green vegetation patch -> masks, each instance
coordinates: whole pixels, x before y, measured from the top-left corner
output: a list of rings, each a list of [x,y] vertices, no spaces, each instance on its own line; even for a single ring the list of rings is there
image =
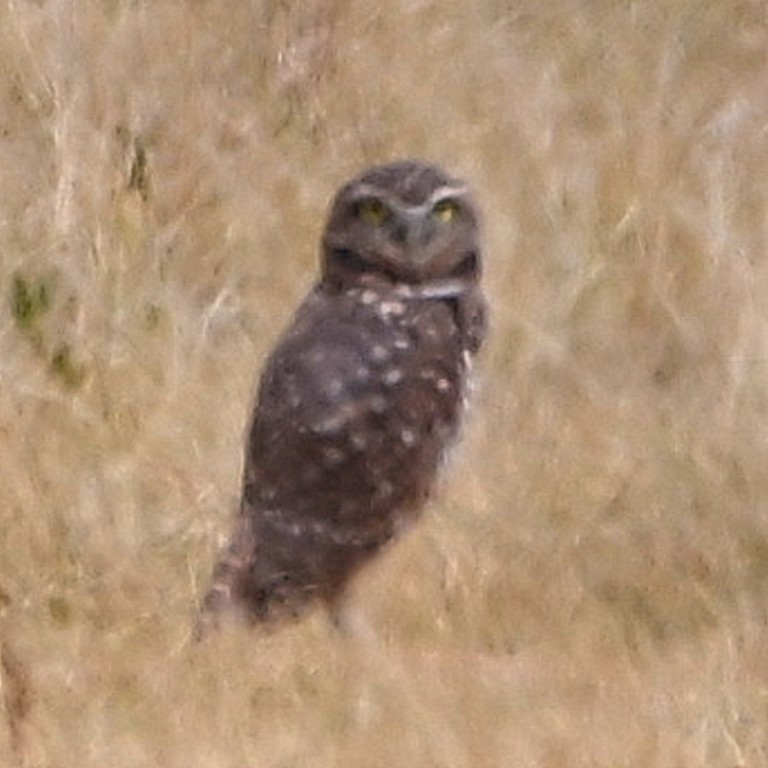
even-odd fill
[[[82,383],[85,376],[85,372],[83,366],[74,361],[69,344],[61,344],[54,352],[50,360],[49,366],[52,373],[56,377],[69,389],[77,389]]]
[[[18,274],[13,279],[11,303],[13,317],[18,327],[22,330],[28,331],[34,327],[38,321],[50,308],[51,303],[52,285],[46,279],[30,280]]]
[[[42,320],[52,307],[54,292],[54,281],[50,278],[30,278],[18,273],[13,278],[10,297],[11,309],[15,324],[27,339],[37,354],[47,361],[50,373],[68,389],[76,389],[81,385],[85,377],[84,367],[75,361],[70,344],[65,342],[54,346],[52,351],[46,343],[44,331],[41,326]]]

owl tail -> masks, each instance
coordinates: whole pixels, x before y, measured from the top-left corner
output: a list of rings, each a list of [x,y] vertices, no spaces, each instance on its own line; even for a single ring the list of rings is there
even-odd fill
[[[202,640],[218,627],[218,615],[235,602],[241,580],[252,563],[254,550],[254,538],[248,521],[243,521],[233,537],[228,547],[214,568],[210,586],[201,604],[193,635],[195,641]]]

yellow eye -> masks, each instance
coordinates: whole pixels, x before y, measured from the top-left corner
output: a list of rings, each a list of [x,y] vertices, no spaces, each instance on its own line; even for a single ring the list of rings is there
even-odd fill
[[[359,202],[356,210],[359,217],[368,223],[373,225],[378,226],[386,222],[390,218],[391,213],[388,207],[377,198],[370,198]]]
[[[449,198],[438,201],[433,209],[433,214],[441,223],[449,223],[455,219],[459,212],[459,204],[454,200]]]

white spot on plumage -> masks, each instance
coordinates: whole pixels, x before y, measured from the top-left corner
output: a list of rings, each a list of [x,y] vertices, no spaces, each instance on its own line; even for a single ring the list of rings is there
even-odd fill
[[[388,301],[383,301],[379,304],[378,311],[382,318],[387,319],[391,316],[398,317],[404,314],[405,310],[405,304],[401,301],[392,300]]]
[[[310,525],[311,532],[315,535],[326,535],[328,531],[327,526],[324,522],[320,521],[313,521]]]
[[[411,447],[415,445],[417,441],[417,436],[415,431],[409,428],[405,428],[400,431],[400,439],[402,443],[408,447]]]
[[[391,353],[386,347],[380,344],[376,344],[371,347],[370,354],[371,360],[378,363],[387,362],[391,357]]]
[[[344,387],[343,382],[338,378],[334,377],[327,382],[326,387],[326,392],[330,398],[336,399],[342,394]]]
[[[327,468],[332,468],[336,467],[344,462],[346,455],[344,451],[334,446],[328,446],[323,449],[323,462]]]
[[[341,411],[334,413],[326,418],[319,421],[312,425],[312,432],[321,436],[333,436],[339,434],[348,422],[348,416],[346,412]]]
[[[404,377],[404,374],[402,370],[398,368],[391,368],[384,373],[383,378],[384,383],[390,386],[394,386],[402,381]]]
[[[454,387],[450,380],[443,375],[441,371],[433,368],[424,368],[419,371],[419,378],[431,382],[436,390],[441,393],[449,392]]]
[[[394,348],[402,351],[410,349],[411,345],[410,341],[407,337],[403,336],[399,336],[395,338],[393,344]]]
[[[370,403],[370,410],[374,413],[380,415],[384,413],[388,410],[388,402],[386,398],[380,395],[376,395],[371,398]]]

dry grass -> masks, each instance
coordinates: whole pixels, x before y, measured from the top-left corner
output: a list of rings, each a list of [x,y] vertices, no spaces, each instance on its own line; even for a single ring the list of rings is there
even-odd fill
[[[759,0],[552,0],[460,0],[181,2],[174,0],[0,0],[0,619],[0,763],[4,766],[286,768],[293,766],[758,767],[768,764],[768,139],[768,16]],[[318,615],[271,637],[227,630],[198,648],[188,642],[192,615],[238,496],[241,435],[259,362],[312,279],[323,210],[335,186],[364,164],[400,156],[424,156],[472,180],[486,210],[488,279],[495,325],[468,434],[423,525],[363,575],[353,602],[367,630],[342,638]]]

